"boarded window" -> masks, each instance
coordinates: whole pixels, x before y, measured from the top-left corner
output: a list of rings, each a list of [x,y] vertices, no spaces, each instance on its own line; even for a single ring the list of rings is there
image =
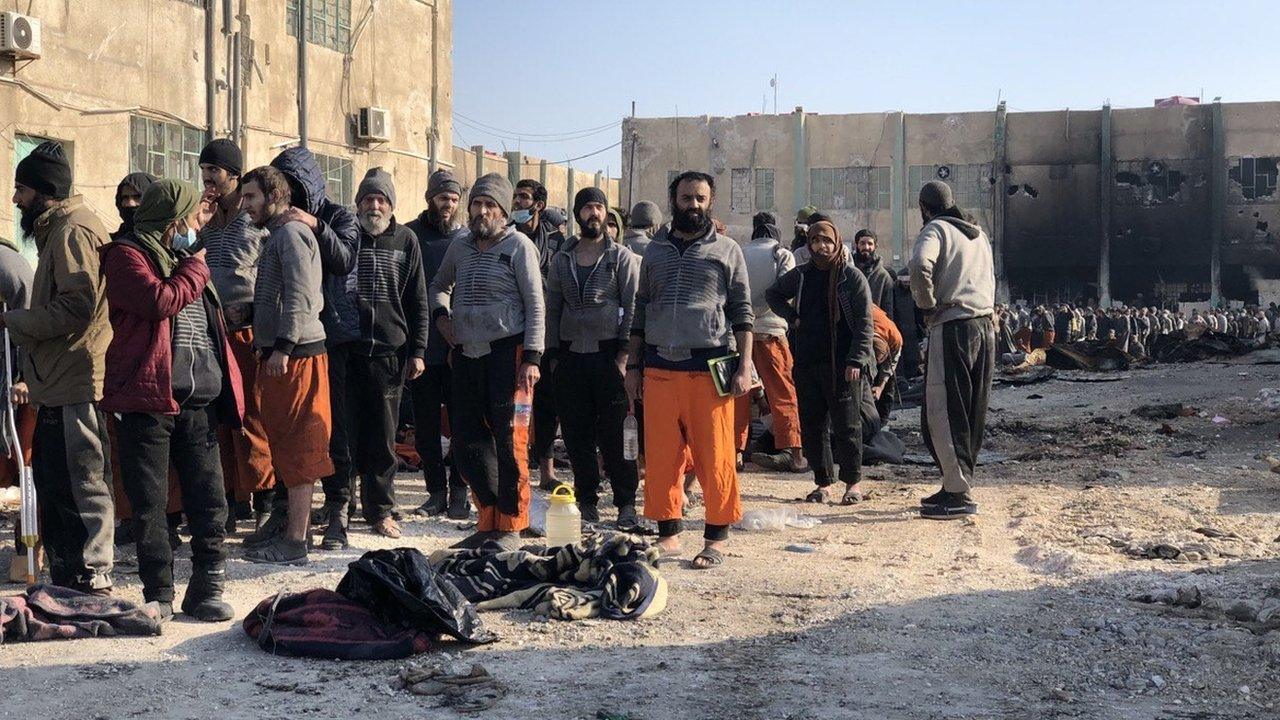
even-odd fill
[[[130,172],[146,172],[158,178],[178,179],[200,185],[199,155],[206,142],[205,132],[178,124],[133,115],[130,122]]]
[[[748,213],[752,212],[751,198],[752,194],[751,172],[749,168],[736,168],[731,171],[730,211],[734,213]]]
[[[889,209],[891,192],[890,167],[841,167],[837,168],[811,168],[810,173],[809,203],[817,207],[822,211],[843,210],[857,211],[862,210]]]
[[[993,205],[991,166],[986,164],[948,164],[944,165],[914,165],[909,168],[909,185],[911,189],[911,198],[913,203],[924,183],[934,180],[942,180],[951,187],[957,206],[961,208],[970,210],[991,209]]]
[[[1280,158],[1272,157],[1241,157],[1234,159],[1228,173],[1233,199],[1249,202],[1280,202],[1280,196],[1277,192],[1278,180],[1278,164]]]
[[[754,198],[756,211],[773,210],[775,206],[774,187],[774,169],[757,168],[755,172],[755,189]]]

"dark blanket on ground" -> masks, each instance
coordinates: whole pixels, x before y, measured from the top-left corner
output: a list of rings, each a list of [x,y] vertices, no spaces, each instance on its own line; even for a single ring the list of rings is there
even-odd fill
[[[1238,338],[1234,336],[1208,331],[1192,340],[1185,331],[1176,331],[1166,335],[1158,336],[1152,344],[1151,355],[1160,362],[1192,362],[1220,358],[1228,358],[1238,356],[1268,346],[1265,341]]]
[[[0,642],[53,640],[98,637],[160,635],[160,626],[156,612],[119,598],[94,596],[61,586],[38,584],[29,587],[24,595],[0,597]]]
[[[638,536],[614,532],[597,534],[578,544],[547,548],[540,553],[527,550],[505,551],[493,544],[479,549],[438,551],[430,558],[435,570],[481,610],[508,608],[531,609],[540,615],[565,620],[599,617],[614,619],[635,619],[657,615],[666,607],[667,585],[656,569],[658,551]]]
[[[1046,349],[1046,364],[1054,368],[1064,370],[1081,370],[1102,371],[1127,370],[1133,362],[1133,358],[1120,349],[1109,345],[1102,341],[1077,341],[1077,342],[1055,344]]]
[[[394,625],[411,627],[437,635],[448,635],[464,642],[480,644],[494,641],[497,637],[485,628],[469,598],[465,597],[448,578],[443,578],[420,551],[413,548],[370,551],[348,566],[348,571],[337,587],[338,593],[370,609],[382,620]]]
[[[280,593],[264,600],[242,621],[245,632],[257,641],[259,647],[271,654],[325,659],[366,660],[403,658],[422,653],[431,648],[430,634],[412,627],[398,626],[379,619],[366,607],[330,590],[314,589],[305,592],[290,594]]]

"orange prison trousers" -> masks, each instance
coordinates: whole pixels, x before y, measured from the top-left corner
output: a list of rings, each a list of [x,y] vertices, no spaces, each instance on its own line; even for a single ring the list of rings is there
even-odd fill
[[[335,473],[329,450],[332,422],[329,394],[327,353],[311,357],[290,358],[286,373],[280,377],[269,377],[258,368],[256,384],[260,394],[261,421],[266,430],[277,479],[286,489],[310,484]]]
[[[244,404],[243,428],[239,431],[223,423],[218,428],[220,456],[226,489],[237,501],[249,501],[252,493],[269,489],[275,484],[275,477],[270,448],[262,421],[259,390],[256,381],[258,360],[253,344],[253,328],[245,328],[228,334],[229,345],[242,377]]]
[[[763,385],[772,417],[772,431],[775,449],[780,450],[801,446],[797,397],[792,375],[793,358],[786,338],[763,335],[755,335],[752,345],[752,361]],[[735,399],[735,448],[740,451],[745,451],[748,439],[752,402],[750,393]]]
[[[644,492],[644,516],[656,521],[673,520],[682,518],[683,484],[686,450],[690,452],[694,471],[702,487],[707,523],[713,525],[730,525],[738,521],[742,514],[735,463],[734,430],[734,398],[718,396],[710,373],[678,371],[645,368],[643,379],[643,401],[645,406],[646,476]]]

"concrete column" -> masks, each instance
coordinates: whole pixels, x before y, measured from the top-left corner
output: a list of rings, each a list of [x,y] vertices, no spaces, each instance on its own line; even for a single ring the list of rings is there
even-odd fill
[[[478,179],[485,174],[484,169],[485,150],[483,145],[471,145],[471,150],[475,156],[475,179]]]
[[[518,151],[508,151],[504,153],[508,163],[508,178],[513,187],[521,180],[522,166],[522,153]]]
[[[905,113],[896,113],[894,147],[891,157],[891,195],[890,200],[892,220],[893,245],[901,259],[901,264],[905,266],[910,254],[910,248],[905,234],[906,214],[908,208],[912,206],[908,185],[908,177],[905,154]]]
[[[545,187],[547,183],[547,174],[548,160],[542,159],[539,164],[539,182]]]
[[[1007,127],[1006,102],[1000,101],[996,112],[994,142],[994,160],[993,175],[998,180],[993,189],[992,246],[996,284],[996,301],[1002,303],[1007,303],[1009,299],[1009,290],[1004,268],[1003,248],[1006,222],[1008,174],[1006,133]]]
[[[793,114],[793,136],[794,156],[793,169],[794,175],[792,216],[808,204],[808,179],[807,141],[805,123],[805,114],[802,107],[797,106]]]
[[[1208,170],[1211,180],[1210,219],[1210,272],[1211,304],[1217,306],[1222,299],[1221,284],[1221,247],[1224,231],[1224,222],[1226,210],[1226,181],[1225,130],[1221,105],[1220,101],[1214,101],[1211,110],[1211,156]]]
[[[1111,115],[1111,107],[1108,103],[1103,106],[1101,114],[1101,134],[1099,171],[1100,187],[1099,218],[1100,246],[1098,279],[1099,293],[1099,306],[1106,308],[1112,305],[1110,289],[1110,256],[1112,193],[1114,178],[1111,132],[1112,128]]]

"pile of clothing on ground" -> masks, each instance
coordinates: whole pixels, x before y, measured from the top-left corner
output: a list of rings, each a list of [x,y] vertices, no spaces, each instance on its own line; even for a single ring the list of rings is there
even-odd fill
[[[24,594],[0,597],[0,642],[29,641],[125,636],[152,636],[161,634],[161,626],[155,606],[140,606],[120,598],[99,596],[53,585],[37,584],[29,587]]]
[[[274,654],[335,659],[399,659],[427,651],[442,636],[473,645],[493,642],[497,637],[485,628],[477,611],[508,608],[533,610],[537,614],[562,621],[598,617],[625,620],[653,617],[666,608],[667,584],[657,570],[658,550],[637,536],[615,532],[598,534],[574,545],[506,550],[494,543],[475,549],[441,550],[429,559],[413,547],[371,551],[352,563],[335,591],[320,589],[291,594],[280,593],[264,600],[244,620],[243,627],[262,649]]]
[[[1161,362],[1191,362],[1221,358],[1235,357],[1269,346],[1266,339],[1248,339],[1217,332],[1207,331],[1197,337],[1191,337],[1186,331],[1178,331],[1170,334],[1159,336],[1154,342],[1151,349],[1151,356]]]

